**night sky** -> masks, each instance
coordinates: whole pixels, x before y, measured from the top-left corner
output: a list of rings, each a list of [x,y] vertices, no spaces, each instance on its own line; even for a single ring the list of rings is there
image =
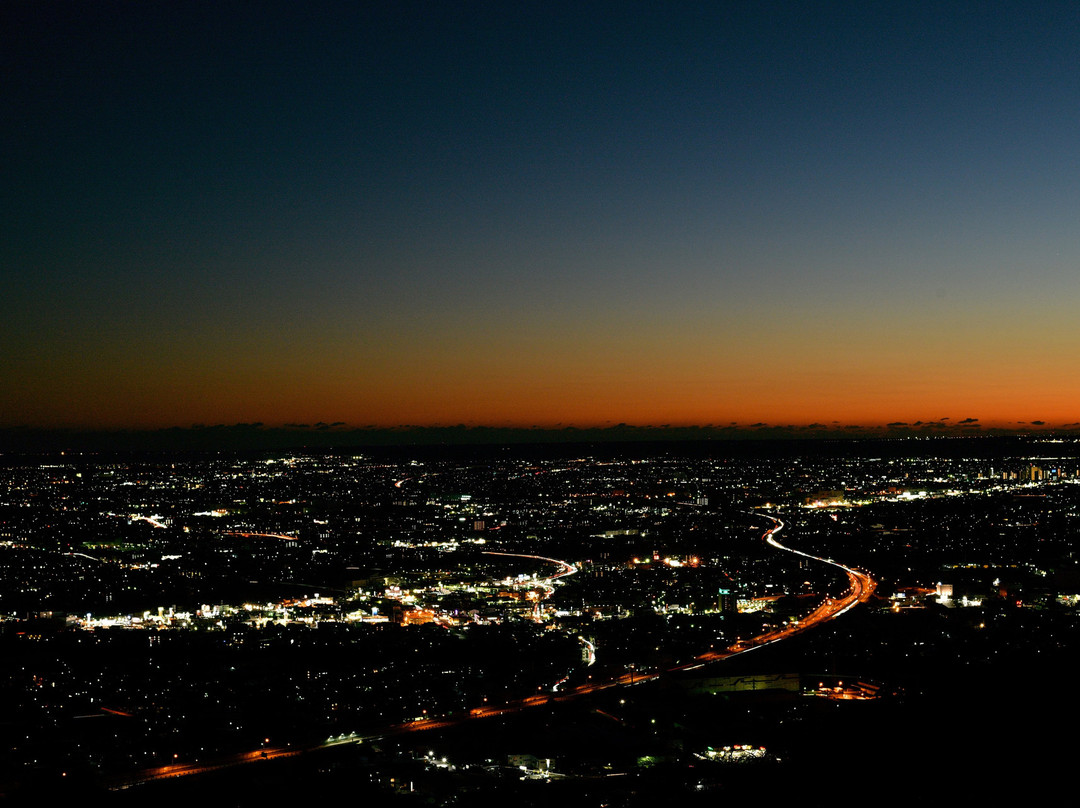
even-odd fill
[[[8,2],[0,9],[0,200],[0,427],[136,429],[223,423],[394,425],[853,424],[977,419],[987,427],[1080,422],[1080,4],[1070,3],[434,3]]]

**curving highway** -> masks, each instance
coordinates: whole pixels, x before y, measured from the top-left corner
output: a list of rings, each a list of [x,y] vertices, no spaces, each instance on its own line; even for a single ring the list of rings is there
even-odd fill
[[[832,560],[815,556],[808,553],[784,546],[774,536],[783,529],[784,523],[775,517],[765,516],[774,522],[774,526],[767,531],[763,537],[767,543],[778,549],[838,568],[849,577],[849,588],[843,597],[834,601],[830,599],[813,613],[823,612],[814,623],[816,624],[843,614],[858,603],[868,601],[876,587],[876,583],[867,573]],[[804,626],[809,617],[801,621]]]
[[[772,524],[761,537],[773,548],[838,568],[848,577],[849,586],[840,598],[828,597],[809,615],[780,629],[738,642],[725,650],[702,653],[689,662],[658,672],[633,671],[607,680],[593,681],[561,691],[556,690],[565,680],[558,682],[551,693],[539,694],[494,706],[476,708],[461,716],[437,716],[388,726],[378,732],[337,738],[305,749],[291,748],[271,748],[220,758],[212,762],[175,765],[146,770],[114,780],[114,789],[154,780],[200,773],[230,766],[287,756],[343,743],[358,743],[393,735],[445,728],[467,721],[509,714],[541,705],[567,701],[611,687],[636,685],[655,680],[665,673],[695,669],[710,663],[753,651],[810,630],[848,611],[857,604],[869,600],[877,584],[865,571],[785,546],[775,537],[786,525],[778,518],[762,514],[753,514],[770,520]],[[541,580],[550,587],[552,580],[578,572],[577,567],[565,561],[536,555],[487,551],[491,555],[517,556],[553,563],[564,568],[559,573]],[[232,534],[262,536],[285,539],[294,538],[278,534]]]

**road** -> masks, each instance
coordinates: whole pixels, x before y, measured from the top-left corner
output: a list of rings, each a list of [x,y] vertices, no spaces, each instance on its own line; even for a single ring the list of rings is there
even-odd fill
[[[547,562],[563,567],[562,571],[548,577],[536,580],[536,585],[544,590],[544,599],[549,599],[554,592],[554,581],[577,572],[578,568],[572,564],[562,560],[530,554],[514,553],[491,551],[485,551],[484,554],[491,555],[525,558]],[[542,618],[539,599],[533,604],[533,621],[542,622]]]
[[[422,731],[450,726],[468,720],[508,714],[539,705],[568,701],[581,696],[613,687],[639,685],[659,678],[663,674],[700,668],[707,664],[747,653],[808,631],[848,611],[858,603],[869,600],[877,584],[867,573],[832,560],[819,557],[782,545],[775,537],[786,525],[778,518],[765,516],[773,523],[762,536],[763,540],[774,548],[838,568],[848,576],[849,587],[840,598],[828,597],[807,616],[780,629],[738,642],[725,650],[702,653],[689,662],[672,667],[664,671],[632,671],[609,679],[582,684],[557,693],[541,694],[495,706],[475,708],[466,716],[454,718],[435,718],[395,725],[388,734]],[[568,567],[572,565],[552,559],[535,556],[525,556],[563,564]]]
[[[517,557],[543,561],[564,567],[562,571],[554,575],[541,579],[540,582],[548,582],[576,573],[579,569],[571,563],[561,560],[537,555],[517,553],[513,553],[493,551],[484,551],[483,554],[490,555]]]
[[[798,621],[790,623],[784,627],[746,640],[741,640],[726,650],[706,653],[698,656],[694,661],[679,666],[672,670],[687,670],[700,667],[706,663],[728,658],[764,647],[812,629],[848,611],[858,603],[867,601],[872,595],[877,584],[867,573],[832,560],[815,556],[811,554],[785,546],[776,539],[776,535],[785,527],[785,523],[776,517],[762,515],[773,523],[765,532],[762,537],[765,542],[776,549],[838,568],[848,577],[849,587],[840,598],[827,597],[815,610]]]
[[[755,514],[770,520],[772,524],[761,537],[773,548],[838,568],[848,577],[849,587],[840,598],[828,597],[809,615],[780,629],[738,642],[724,650],[702,653],[689,662],[661,671],[634,671],[604,680],[592,681],[561,691],[538,694],[499,705],[474,708],[464,715],[438,716],[391,725],[377,732],[332,738],[323,743],[305,748],[274,748],[242,753],[203,764],[181,764],[145,770],[116,781],[113,788],[123,788],[143,782],[204,772],[236,765],[298,754],[344,743],[358,743],[390,736],[446,728],[468,721],[510,714],[538,706],[569,701],[585,695],[618,686],[635,686],[658,679],[663,674],[700,668],[707,664],[747,653],[808,631],[842,614],[871,597],[877,584],[866,572],[783,545],[775,537],[786,525],[776,517]],[[576,572],[578,568],[567,562],[536,555],[490,552],[488,554],[524,557],[553,563],[563,567],[562,571],[544,580],[548,582]]]
[[[814,556],[805,552],[786,547],[776,540],[775,535],[785,526],[781,520],[768,516],[774,522],[774,526],[768,530],[763,538],[775,548],[835,567],[843,571],[849,577],[849,588],[843,597],[834,601],[826,601],[814,614],[821,611],[814,624],[839,616],[861,602],[866,602],[872,595],[877,583],[867,573],[832,560]],[[809,618],[802,620],[804,626]]]
[[[227,536],[236,536],[246,538],[270,538],[291,541],[298,541],[297,537],[283,534],[255,532],[248,532],[230,531],[221,534]]]

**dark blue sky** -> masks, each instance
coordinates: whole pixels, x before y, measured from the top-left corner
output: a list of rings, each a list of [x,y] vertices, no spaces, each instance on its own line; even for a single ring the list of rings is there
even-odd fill
[[[797,4],[217,3],[13,3],[1,12],[4,182],[0,249],[8,305],[0,329],[6,383],[0,395],[0,426],[162,426],[221,421],[540,424],[886,421],[978,416],[989,422],[1076,420],[1080,243],[1080,8],[1070,3]]]

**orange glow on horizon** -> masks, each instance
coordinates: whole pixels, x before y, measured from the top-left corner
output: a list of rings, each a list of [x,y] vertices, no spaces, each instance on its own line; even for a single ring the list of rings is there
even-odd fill
[[[268,426],[344,422],[347,428],[456,425],[525,428],[648,426],[806,425],[883,427],[894,422],[957,422],[974,417],[983,428],[1022,429],[1080,423],[1080,374],[1065,371],[1077,362],[1067,334],[1050,333],[1035,351],[1016,341],[1014,329],[981,327],[957,314],[952,321],[881,322],[761,317],[756,311],[713,325],[692,316],[675,327],[652,319],[633,325],[610,316],[584,326],[556,328],[535,315],[518,325],[495,318],[465,329],[455,319],[433,320],[426,330],[391,341],[368,338],[327,340],[324,332],[299,332],[272,354],[262,345],[203,336],[192,342],[164,343],[159,351],[132,352],[123,345],[104,345],[74,360],[14,365],[13,383],[0,392],[0,427],[143,429],[260,422]]]

